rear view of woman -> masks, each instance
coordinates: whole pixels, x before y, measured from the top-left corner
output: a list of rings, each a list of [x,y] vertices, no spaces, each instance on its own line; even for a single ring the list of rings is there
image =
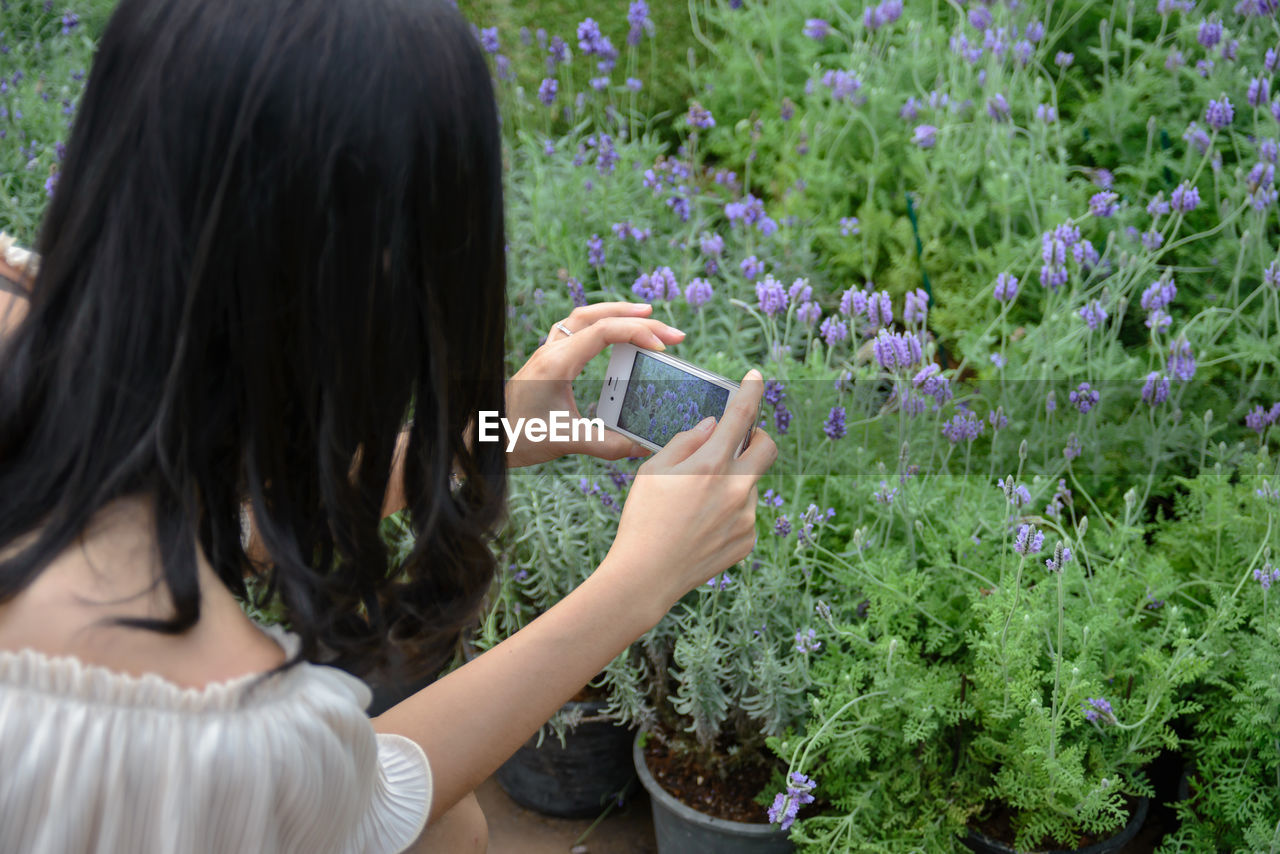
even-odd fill
[[[687,592],[748,554],[754,542],[755,483],[777,452],[765,433],[733,459],[763,389],[752,371],[722,419],[681,434],[640,468],[609,555],[581,587],[516,636],[369,722],[367,686],[330,663],[361,673],[382,665],[391,650],[426,671],[439,665],[490,583],[494,562],[486,540],[502,517],[506,469],[578,451],[615,459],[637,450],[616,434],[593,446],[470,444],[468,427],[481,409],[525,418],[572,407],[571,380],[611,342],[658,348],[683,337],[638,306],[610,303],[577,310],[504,388],[505,263],[499,128],[487,67],[463,19],[444,0],[122,0],[103,36],[39,240],[39,273],[0,293],[0,844],[0,851],[360,852],[485,850],[485,826],[471,792],[568,698]],[[407,505],[419,539],[403,565],[392,565],[377,532],[382,514]],[[290,631],[261,629],[244,615],[245,579],[256,574],[283,610]],[[242,545],[243,507],[249,506],[264,560],[251,560]]]

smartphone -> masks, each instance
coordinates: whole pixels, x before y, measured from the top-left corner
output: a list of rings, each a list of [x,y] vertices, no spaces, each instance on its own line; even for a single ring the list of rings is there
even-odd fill
[[[722,417],[729,398],[739,387],[738,383],[667,354],[625,343],[614,345],[596,413],[609,428],[625,435],[647,448],[658,451],[678,433],[692,428],[707,416]],[[760,415],[758,411],[735,455],[739,455],[749,444]]]

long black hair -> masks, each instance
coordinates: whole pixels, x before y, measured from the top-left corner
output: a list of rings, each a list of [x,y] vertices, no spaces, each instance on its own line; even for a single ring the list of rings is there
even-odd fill
[[[466,445],[464,434],[478,409],[501,410],[506,307],[500,135],[490,73],[464,19],[443,0],[122,0],[103,34],[38,242],[42,257],[27,318],[0,348],[0,550],[39,528],[39,538],[0,565],[0,604],[24,589],[106,503],[126,495],[149,498],[155,509],[162,578],[176,609],[172,620],[128,620],[137,627],[180,634],[200,619],[196,543],[233,594],[246,596],[245,577],[255,571],[241,545],[241,505],[248,499],[273,566],[263,581],[303,640],[300,658],[332,657],[359,673],[381,664],[388,636],[423,671],[436,662],[477,606],[494,572],[487,537],[502,511],[507,482],[499,444]],[[413,412],[404,484],[418,544],[403,564],[393,564],[378,531],[397,435]],[[449,476],[455,459],[468,481],[452,495]]]

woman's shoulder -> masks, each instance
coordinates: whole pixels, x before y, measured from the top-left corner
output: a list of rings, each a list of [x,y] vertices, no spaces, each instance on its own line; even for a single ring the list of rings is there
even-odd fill
[[[34,276],[38,258],[32,253],[19,247],[11,236],[0,231],[0,337],[19,323],[26,313],[30,283]]]
[[[0,775],[0,850],[45,851],[80,850],[92,839],[99,850],[178,850],[210,853],[255,850],[335,852],[399,851],[419,835],[429,811],[432,785],[425,754],[410,740],[375,733],[363,711],[371,694],[362,681],[336,668],[303,662],[275,673],[247,675],[198,688],[184,687],[154,674],[131,675],[66,657],[26,649],[0,652],[0,766],[9,770]],[[266,627],[290,658],[297,652],[297,637],[278,628]]]

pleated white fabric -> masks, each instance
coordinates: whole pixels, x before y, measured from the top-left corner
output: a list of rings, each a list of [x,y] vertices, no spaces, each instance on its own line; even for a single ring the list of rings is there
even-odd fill
[[[401,851],[417,838],[425,825],[433,791],[427,757],[416,743],[402,736],[375,733],[364,713],[372,695],[363,681],[335,668],[305,663],[261,681],[253,675],[199,689],[185,689],[154,675],[136,678],[79,661],[27,651],[0,653],[0,853],[69,854],[76,852],[190,852],[207,854],[273,852],[376,854]],[[276,628],[267,629],[292,657],[299,639]]]

